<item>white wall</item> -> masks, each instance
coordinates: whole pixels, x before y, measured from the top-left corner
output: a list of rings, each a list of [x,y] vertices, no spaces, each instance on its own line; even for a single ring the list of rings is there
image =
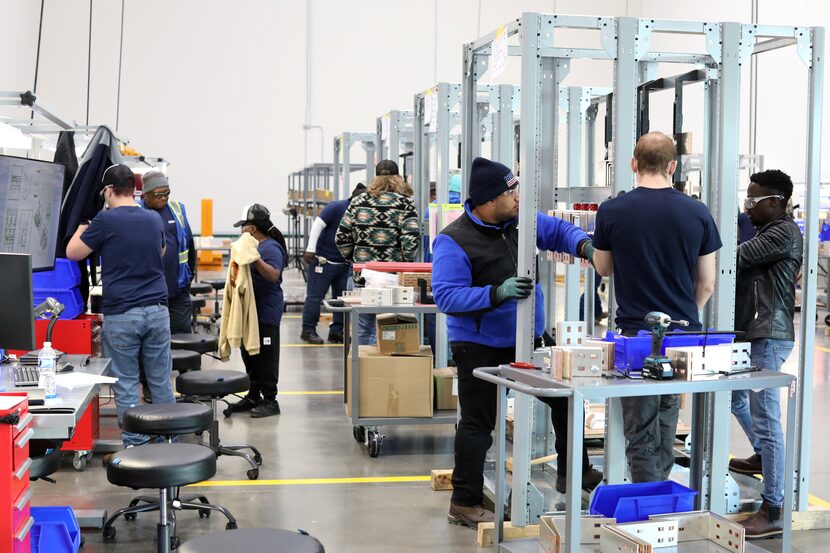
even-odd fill
[[[214,198],[214,230],[229,230],[245,203],[263,202],[275,213],[285,204],[286,174],[302,167],[305,88],[305,2],[285,0],[126,0],[120,130],[142,153],[168,157],[174,195],[189,205],[193,226],[199,229],[199,199]],[[749,20],[749,1],[726,3],[708,0],[687,4],[650,0],[562,0],[558,1],[438,0],[437,28],[433,2],[394,0],[312,0],[312,122],[325,128],[324,158],[330,162],[332,137],[344,131],[373,131],[376,117],[392,109],[411,109],[413,95],[438,81],[460,81],[461,45],[476,38],[480,5],[482,34],[526,11],[623,15],[684,19]],[[88,0],[46,0],[38,96],[61,112],[83,123],[86,115]],[[791,52],[786,60],[772,58],[761,65],[759,151],[768,155],[769,165],[787,168],[796,176],[803,174],[803,163],[792,163],[803,152],[804,102],[786,91],[800,93],[798,75],[805,71]],[[115,123],[118,52],[121,3],[116,0],[94,0],[90,123]],[[3,0],[0,15],[6,24],[0,38],[3,55],[0,90],[26,90],[32,87],[40,2],[29,0]],[[806,0],[783,2],[761,1],[761,23],[820,25],[830,22],[830,6]],[[606,74],[589,68],[571,71],[573,84],[604,84]],[[319,132],[310,132],[309,162],[319,161]],[[433,47],[436,31],[438,53],[436,67]]]

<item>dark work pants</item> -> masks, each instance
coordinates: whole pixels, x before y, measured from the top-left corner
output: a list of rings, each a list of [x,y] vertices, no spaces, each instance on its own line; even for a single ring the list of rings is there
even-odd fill
[[[316,332],[316,327],[319,321],[321,304],[330,288],[333,299],[340,297],[346,289],[349,276],[351,272],[351,265],[346,263],[339,264],[327,263],[320,265],[316,258],[308,267],[307,276],[307,288],[306,297],[303,308],[302,327],[303,332]],[[332,323],[329,328],[329,334],[343,334],[343,313],[334,313]],[[318,272],[318,267],[322,267],[322,272]]]
[[[260,353],[256,355],[251,355],[245,350],[244,346],[240,348],[243,362],[250,379],[249,395],[255,398],[262,397],[267,400],[272,400],[276,398],[279,375],[280,331],[279,326],[259,324],[260,342]]]
[[[495,427],[497,406],[496,385],[473,376],[473,369],[481,367],[498,365],[515,361],[515,348],[491,348],[480,344],[452,344],[452,353],[458,370],[458,398],[461,410],[461,417],[455,437],[455,466],[452,477],[453,490],[452,503],[462,506],[475,506],[483,501],[483,473],[486,454],[492,443],[492,433]],[[567,467],[568,412],[568,398],[552,398],[543,400],[551,409],[551,416],[555,434],[555,448],[558,455],[558,472],[565,475]],[[583,471],[589,467],[587,451],[583,446],[582,457]]]
[[[663,481],[668,479],[674,462],[674,445],[679,414],[680,401],[678,395],[664,395],[621,398],[625,437],[627,443],[626,452],[633,483],[644,482]],[[636,331],[623,333],[629,336],[636,335]]]

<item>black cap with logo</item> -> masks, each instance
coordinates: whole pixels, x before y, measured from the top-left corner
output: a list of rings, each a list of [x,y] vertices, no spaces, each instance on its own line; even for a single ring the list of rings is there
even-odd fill
[[[264,206],[260,204],[253,204],[243,209],[243,219],[237,222],[232,226],[237,227],[241,227],[248,223],[253,223],[257,221],[266,222],[270,220],[270,211]]]

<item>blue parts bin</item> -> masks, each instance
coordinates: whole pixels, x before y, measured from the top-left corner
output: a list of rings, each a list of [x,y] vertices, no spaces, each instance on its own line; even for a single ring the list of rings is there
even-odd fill
[[[55,270],[34,272],[32,276],[33,284],[33,307],[39,306],[47,297],[53,297],[66,307],[60,315],[60,319],[73,319],[85,311],[85,307],[80,291],[81,274],[77,262],[62,258],[55,258]]]
[[[31,553],[77,553],[81,544],[81,533],[77,520],[71,507],[64,506],[60,507],[31,507],[31,515],[35,521],[31,531]]]
[[[603,341],[615,343],[615,355],[614,364],[616,370],[625,374],[631,371],[638,371],[642,369],[644,359],[651,353],[651,332],[640,330],[637,336],[627,337],[608,331]],[[665,348],[702,346],[704,345],[711,346],[730,343],[734,342],[735,334],[707,334],[696,332],[688,333],[667,335],[664,339],[662,353],[665,354]]]
[[[652,515],[685,512],[694,510],[694,499],[698,492],[673,481],[664,481],[660,482],[651,482],[600,486],[595,489],[590,505],[590,514],[616,518],[617,523],[622,523],[646,520]]]

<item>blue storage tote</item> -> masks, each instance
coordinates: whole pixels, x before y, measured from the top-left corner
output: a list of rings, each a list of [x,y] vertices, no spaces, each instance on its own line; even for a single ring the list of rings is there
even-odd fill
[[[627,337],[608,331],[603,341],[615,343],[615,368],[622,370],[638,370],[642,369],[644,359],[651,354],[652,333],[645,331],[639,331],[637,336]],[[697,332],[669,335],[664,338],[662,352],[665,353],[665,348],[680,347],[701,346],[705,345],[710,346],[732,343],[736,336],[732,334],[705,334]]]
[[[31,531],[31,553],[77,553],[80,547],[81,539],[81,533],[77,520],[71,507],[31,507],[31,515],[35,521]]]
[[[81,295],[80,290],[78,287],[69,289],[35,289],[33,293],[33,307],[37,307],[48,297],[52,297],[65,306],[64,311],[60,314],[59,319],[73,319],[85,311],[85,307]]]
[[[590,506],[590,514],[616,518],[617,522],[621,523],[647,520],[650,515],[667,514],[678,512],[685,512],[694,510],[694,499],[698,492],[673,481],[653,482],[600,486],[596,488]]]
[[[47,271],[32,272],[33,287],[35,290],[44,289],[70,289],[79,286],[81,281],[81,273],[77,262],[62,258],[55,258],[55,270]]]

